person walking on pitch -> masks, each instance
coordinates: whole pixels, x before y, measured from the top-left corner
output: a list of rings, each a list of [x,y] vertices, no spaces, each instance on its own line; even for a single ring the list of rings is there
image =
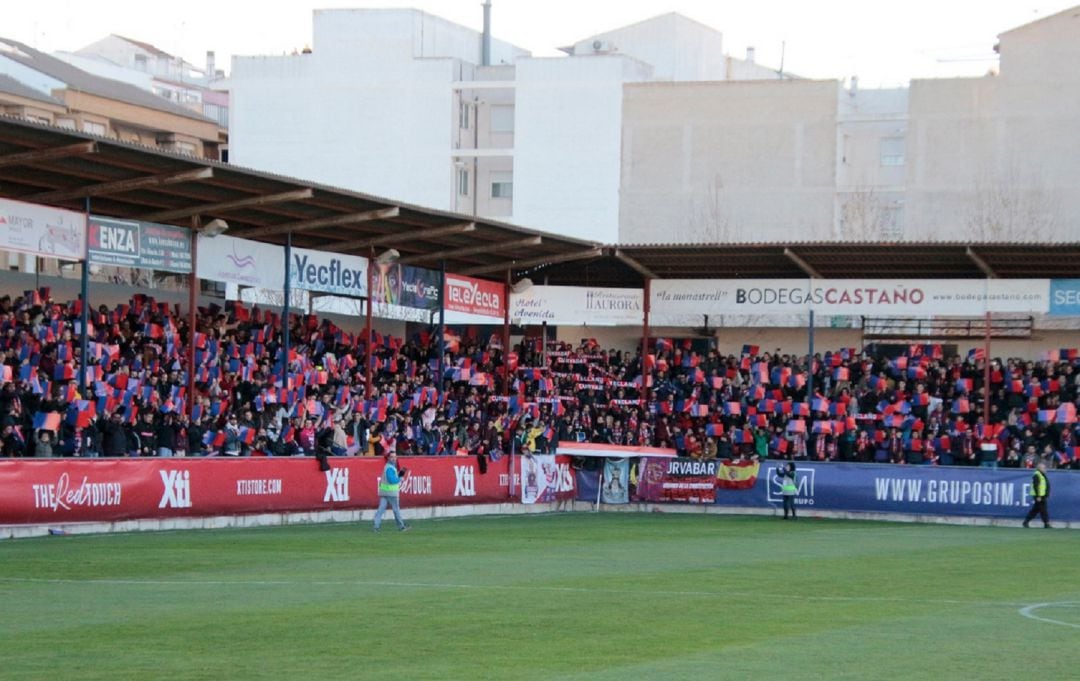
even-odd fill
[[[1023,527],[1028,528],[1030,522],[1036,515],[1040,515],[1045,528],[1051,528],[1047,504],[1050,493],[1050,486],[1048,478],[1045,473],[1046,465],[1044,461],[1038,461],[1033,477],[1031,494],[1033,499],[1031,507],[1023,523]]]
[[[379,480],[378,488],[379,504],[374,519],[374,531],[379,532],[383,515],[389,505],[392,509],[399,531],[405,531],[409,529],[402,519],[400,511],[400,483],[408,477],[408,469],[396,467],[397,457],[396,452],[391,451],[386,454],[386,462],[382,476]]]

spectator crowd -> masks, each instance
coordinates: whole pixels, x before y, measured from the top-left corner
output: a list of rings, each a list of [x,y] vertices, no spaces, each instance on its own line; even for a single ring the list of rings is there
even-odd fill
[[[366,335],[348,333],[325,318],[291,315],[289,356],[284,358],[280,315],[237,303],[199,309],[197,329],[190,329],[180,311],[142,295],[114,308],[89,311],[86,389],[80,393],[80,302],[56,303],[44,289],[0,298],[0,457],[377,455],[385,453],[497,457],[509,452],[552,451],[561,440],[669,447],[686,457],[753,457],[921,464],[1033,467],[1040,460],[1059,468],[1080,468],[1080,430],[1076,415],[1080,394],[1080,358],[1074,349],[1054,350],[1038,361],[986,358],[976,351],[965,357],[946,357],[940,345],[915,345],[891,358],[844,349],[807,358],[744,346],[739,356],[695,351],[689,341],[656,340],[647,354],[601,349],[593,339],[573,344],[528,339],[505,353],[499,336],[447,336],[440,380],[438,339],[428,332],[404,340],[373,333],[372,386],[365,390]],[[190,343],[195,347],[194,367],[187,366]],[[188,393],[188,371],[194,372],[194,392]],[[990,361],[990,386],[985,385],[985,362]],[[989,420],[982,409],[988,395]]]

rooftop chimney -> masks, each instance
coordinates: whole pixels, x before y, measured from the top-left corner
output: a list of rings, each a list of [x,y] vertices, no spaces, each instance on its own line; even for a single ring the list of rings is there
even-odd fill
[[[206,51],[206,58],[205,77],[208,82],[214,80],[216,63],[214,51]]]
[[[756,50],[754,46],[748,46],[746,49],[746,56],[745,61],[752,64],[755,62],[755,58]]]
[[[483,9],[483,24],[482,45],[481,66],[489,66],[491,63],[491,0],[484,0],[482,5]]]

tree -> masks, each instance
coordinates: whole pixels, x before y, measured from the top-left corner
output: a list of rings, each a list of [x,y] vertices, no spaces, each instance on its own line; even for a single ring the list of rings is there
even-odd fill
[[[968,208],[965,222],[968,234],[972,239],[982,241],[1046,241],[1056,232],[1060,211],[1060,202],[1056,196],[1044,188],[1045,184],[1034,173],[1024,172],[1015,165],[1010,165],[1004,170],[985,173],[977,179],[974,194]]]

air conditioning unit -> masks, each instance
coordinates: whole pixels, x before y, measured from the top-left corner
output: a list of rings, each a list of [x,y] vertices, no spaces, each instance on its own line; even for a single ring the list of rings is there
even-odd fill
[[[591,44],[594,54],[605,54],[613,52],[616,50],[615,46],[608,41],[607,40],[594,40]]]

